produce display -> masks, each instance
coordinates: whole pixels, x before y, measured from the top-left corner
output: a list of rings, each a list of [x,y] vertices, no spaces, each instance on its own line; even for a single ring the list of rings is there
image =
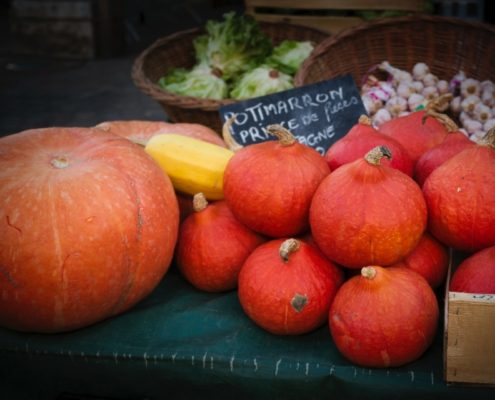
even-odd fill
[[[412,112],[425,108],[429,102],[447,93],[452,96],[450,102],[444,105],[443,112],[447,112],[461,123],[461,132],[475,142],[481,139],[491,128],[495,127],[495,83],[490,80],[479,81],[468,76],[461,70],[448,81],[440,79],[430,71],[428,65],[423,62],[416,63],[411,71],[402,70],[393,66],[388,61],[384,61],[378,65],[372,67],[361,88],[362,99],[366,109],[375,125],[380,126],[395,118],[405,116]],[[385,73],[386,77],[381,80],[376,76]]]
[[[157,84],[163,89],[180,95],[219,100],[229,98],[240,100],[269,94],[293,88],[293,78],[299,67],[312,51],[314,46],[308,41],[285,40],[275,46],[271,40],[262,30],[258,22],[248,15],[238,15],[231,12],[226,14],[221,21],[209,20],[205,27],[206,33],[194,39],[194,47],[196,64],[191,68],[175,68],[159,79]]]
[[[224,124],[223,136],[201,124],[132,120],[105,121],[91,128],[50,128],[29,130],[0,138],[0,325],[15,330],[34,332],[60,332],[80,329],[128,310],[155,289],[174,261],[182,277],[196,290],[212,293],[236,291],[243,314],[256,326],[274,335],[303,335],[325,325],[338,351],[354,365],[372,368],[395,368],[415,361],[427,351],[439,329],[440,311],[436,291],[446,284],[451,249],[468,253],[452,277],[449,290],[470,293],[495,294],[495,87],[491,81],[479,82],[460,73],[450,81],[438,80],[421,61],[409,73],[384,62],[372,68],[360,90],[368,115],[362,115],[345,136],[333,143],[324,155],[298,141],[282,124],[263,127],[275,139],[240,147],[229,133],[233,117]],[[253,19],[228,13],[222,21],[208,21],[205,34],[194,40],[196,63],[191,69],[176,68],[158,81],[161,88],[178,94],[211,99],[246,99],[292,88],[292,77],[313,48],[309,42],[284,41],[275,48]]]

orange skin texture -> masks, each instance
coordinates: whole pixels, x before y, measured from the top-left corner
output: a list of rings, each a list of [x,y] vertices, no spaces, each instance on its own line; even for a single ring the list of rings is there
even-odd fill
[[[177,236],[179,215],[177,201],[170,180],[141,149],[128,141],[111,134],[102,133],[90,128],[46,128],[29,130],[0,139],[0,282],[0,325],[22,331],[53,332],[67,331],[83,327],[125,311],[149,294],[157,285],[169,268]],[[65,157],[69,164],[64,168],[56,168],[51,161],[58,157]]]
[[[364,158],[345,165],[332,172],[320,185],[313,198],[310,210],[310,224],[313,237],[318,246],[328,258],[340,265],[350,268],[360,268],[367,265],[390,265],[399,261],[412,251],[419,241],[425,229],[427,218],[425,202],[420,188],[410,177],[395,169],[385,166],[369,164]]]
[[[443,142],[427,151],[420,157],[415,166],[414,178],[422,188],[426,179],[431,173],[435,169],[449,159],[463,150],[476,144],[460,132],[453,132],[448,134]]]
[[[443,243],[462,251],[472,252],[495,245],[495,150],[487,146],[476,145],[464,150],[448,160],[430,174],[423,187],[423,191],[428,208],[428,229],[430,233]]]
[[[397,263],[392,266],[402,266],[413,270],[425,278],[432,288],[435,289],[444,283],[447,275],[449,263],[449,255],[446,247],[425,231],[418,244],[411,253],[398,263]]]
[[[401,268],[372,266],[376,272],[375,278],[369,279],[359,275],[351,278],[341,286],[332,304],[329,315],[329,328],[334,341],[340,352],[352,362],[361,366],[383,368],[400,366],[418,359],[431,344],[437,330],[439,311],[437,300],[433,291],[426,281],[418,273],[406,268]]]
[[[237,219],[255,231],[270,237],[289,237],[304,232],[309,226],[308,216],[311,199],[320,182],[329,174],[330,170],[325,160],[318,152],[311,148],[296,142],[288,146],[283,146],[277,141],[269,141],[248,146],[236,152],[227,165],[224,175],[224,195],[228,205]]]
[[[417,111],[408,115],[392,119],[382,124],[378,129],[379,132],[395,139],[406,149],[414,165],[417,162],[423,153],[439,144],[444,140],[448,133],[445,127],[433,117],[428,117],[423,125],[422,121],[425,111]]]
[[[145,146],[152,137],[158,134],[176,134],[188,136],[227,148],[227,146],[221,137],[215,131],[210,128],[200,124],[190,123],[171,123],[163,121],[127,120],[118,120],[116,121],[109,121],[103,122],[95,126],[95,128],[123,137],[135,143]]]
[[[260,246],[250,255],[244,264],[239,275],[239,281],[238,294],[241,305],[246,314],[260,327],[276,335],[296,335],[309,332],[324,324],[328,317],[329,308],[338,289],[343,279],[343,272],[311,246],[300,241],[300,248],[290,255],[287,264],[282,260],[279,254],[279,248],[285,239],[274,239]],[[290,304],[296,294],[306,296],[307,303],[299,312]]]
[[[188,282],[200,290],[210,292],[221,292],[236,289],[238,276],[243,263],[256,247],[265,241],[263,237],[255,233],[235,219],[224,200],[206,205],[206,209],[194,212],[181,224],[177,249],[177,264],[181,272]]]
[[[473,254],[464,260],[454,272],[449,287],[450,291],[459,292],[485,294],[495,294],[495,246],[493,246],[479,251]]]
[[[341,139],[334,143],[325,154],[325,158],[329,164],[329,166],[332,171],[343,165],[361,158],[365,156],[367,152],[377,146],[386,146],[392,153],[392,160],[382,159],[382,165],[386,165],[399,170],[410,176],[413,176],[413,164],[407,152],[402,145],[394,139],[379,132],[374,128],[365,124],[358,123]]]

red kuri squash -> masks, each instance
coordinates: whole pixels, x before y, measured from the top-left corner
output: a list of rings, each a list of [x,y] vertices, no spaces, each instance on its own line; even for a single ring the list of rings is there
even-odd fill
[[[390,151],[392,155],[391,160],[385,159],[382,160],[382,165],[386,165],[397,169],[412,177],[413,173],[413,164],[407,152],[400,143],[391,137],[380,133],[371,125],[371,121],[368,117],[363,115],[359,120],[344,137],[335,142],[326,152],[325,157],[332,171],[343,165],[365,156],[367,152],[377,146],[386,146]]]
[[[360,275],[351,278],[342,285],[334,299],[329,314],[329,326],[334,342],[341,353],[352,362],[362,366],[383,368],[400,366],[418,359],[432,343],[438,325],[439,309],[435,294],[424,278],[412,270],[405,268],[370,266],[362,268]]]
[[[465,149],[445,162],[431,173],[424,183],[423,190],[428,209],[428,222],[429,232],[446,245],[465,251],[472,252],[495,245],[495,128],[486,134],[482,143]]]
[[[447,275],[449,263],[449,254],[447,248],[425,231],[418,244],[411,253],[402,260],[392,266],[402,266],[413,270],[425,278],[432,288],[435,289],[444,283]]]
[[[425,229],[427,216],[425,202],[420,188],[411,178],[400,171],[380,164],[381,158],[391,156],[387,148],[377,147],[369,152],[365,157],[340,167],[323,180],[313,197],[310,210],[310,222],[312,235],[318,246],[328,258],[341,265],[351,268],[358,268],[372,264],[389,265],[399,261],[414,249]]]
[[[450,291],[471,293],[488,294],[495,294],[495,246],[493,246],[474,253],[463,261],[454,272],[449,287]]]
[[[194,211],[181,225],[178,239],[176,260],[181,273],[192,285],[201,290],[211,292],[218,292],[231,290],[237,287],[238,275],[242,265],[251,252],[264,241],[263,237],[255,233],[241,223],[234,217],[224,201],[219,201],[208,204],[203,194],[199,193],[193,197]]]
[[[296,335],[311,331],[325,323],[331,303],[343,278],[342,271],[310,245],[294,239],[275,239],[259,246],[246,260],[239,275],[239,285],[238,294],[242,308],[251,319],[262,328],[272,333],[282,335]]]
[[[315,150],[298,142],[290,132],[278,125],[272,125],[267,127],[268,132],[278,137],[276,141],[268,141],[250,145],[237,151],[227,165],[224,175],[223,189],[226,202],[237,219],[255,231],[271,237],[286,237],[296,235],[305,231],[309,224],[308,220],[309,208],[313,195],[320,182],[331,172],[324,158]]]

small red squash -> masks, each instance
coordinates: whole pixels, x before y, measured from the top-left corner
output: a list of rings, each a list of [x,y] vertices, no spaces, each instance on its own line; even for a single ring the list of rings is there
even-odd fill
[[[260,246],[250,255],[244,264],[239,275],[239,286],[238,293],[241,306],[246,313],[257,325],[274,334],[283,335],[296,335],[311,331],[325,323],[331,303],[343,278],[342,271],[331,262],[326,259],[313,247],[303,242],[293,239],[275,239]]]
[[[392,119],[380,125],[378,129],[380,133],[391,137],[398,141],[405,149],[408,153],[413,163],[416,163],[423,153],[441,143],[445,138],[448,132],[444,125],[434,117],[428,116],[427,112],[422,110],[411,113],[407,115]]]
[[[455,271],[452,276],[449,287],[450,291],[471,293],[488,294],[495,294],[495,246],[493,246],[479,251],[473,254],[464,260]]]
[[[398,263],[397,263],[392,266],[402,266],[413,270],[425,278],[432,288],[435,289],[444,283],[447,275],[449,263],[449,255],[446,247],[426,232],[422,236],[418,244],[411,253]]]
[[[457,131],[449,133],[443,142],[427,151],[420,157],[415,166],[414,173],[414,177],[418,184],[422,187],[426,179],[431,173],[435,169],[449,159],[463,150],[476,144],[462,133]]]
[[[445,162],[431,173],[424,183],[423,190],[427,205],[429,218],[428,223],[430,233],[443,243],[456,249],[472,252],[495,245],[495,128],[486,134],[482,144],[472,146],[462,151]]]
[[[170,180],[143,150],[121,137],[88,128],[46,128],[30,130],[0,138],[0,321],[0,325],[21,331],[54,332],[66,331],[83,327],[127,310],[150,293],[155,288],[169,268],[177,236],[179,216],[177,200]]]
[[[194,196],[194,212],[181,225],[178,239],[176,260],[181,273],[192,285],[201,290],[209,292],[219,292],[231,290],[237,287],[238,275],[243,263],[253,250],[264,241],[263,237],[255,233],[235,219],[224,200],[208,204],[202,192]]]
[[[369,152],[364,158],[342,166],[325,178],[318,188],[312,200],[310,211],[310,224],[313,237],[318,246],[328,258],[341,265],[351,268],[358,268],[372,264],[389,265],[399,261],[412,251],[419,241],[425,229],[427,217],[425,202],[420,188],[410,177],[396,169],[380,165],[381,158],[391,156],[387,148],[377,147]]]
[[[329,328],[334,341],[339,351],[352,362],[362,366],[383,368],[400,366],[418,359],[431,344],[436,333],[439,316],[439,308],[435,294],[424,278],[410,269],[389,267],[369,266],[362,269],[360,275],[351,278],[342,285],[334,299],[329,314]]]
[[[308,227],[309,206],[313,195],[320,182],[329,174],[330,170],[324,158],[315,150],[298,142],[290,132],[278,125],[272,125],[267,127],[268,132],[278,137],[277,141],[269,141],[253,144],[242,148],[236,152],[227,165],[224,175],[223,189],[226,202],[237,219],[255,231],[271,237],[286,237],[296,235],[305,231]]]
[[[368,117],[363,115],[359,120],[344,137],[335,142],[326,152],[325,157],[332,171],[343,165],[365,156],[367,152],[379,145],[386,146],[390,151],[392,155],[391,160],[386,159],[382,160],[382,165],[386,165],[399,170],[410,176],[413,176],[413,164],[406,150],[396,140],[389,136],[380,133],[371,125],[371,121]]]

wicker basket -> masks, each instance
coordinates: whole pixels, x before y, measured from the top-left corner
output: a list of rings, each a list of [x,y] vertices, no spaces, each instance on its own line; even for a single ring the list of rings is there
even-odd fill
[[[199,123],[210,127],[218,132],[221,132],[221,121],[218,111],[221,106],[234,102],[232,99],[220,100],[204,99],[179,95],[161,89],[157,84],[157,80],[173,68],[180,67],[190,68],[195,64],[193,44],[193,39],[205,31],[199,28],[189,30],[179,32],[156,41],[136,58],[132,71],[132,78],[136,86],[143,92],[158,101],[170,119],[175,122],[184,122]],[[260,23],[261,28],[271,39],[275,46],[284,39],[304,41],[308,40],[317,44],[327,38],[328,34],[313,28],[281,23]]]
[[[448,17],[422,15],[396,18],[387,18],[363,24],[346,30],[321,42],[303,64],[295,77],[295,85],[300,86],[309,84],[350,73],[358,86],[373,66],[385,60],[389,61],[392,66],[411,71],[416,62],[425,62],[433,73],[442,79],[450,80],[458,71],[463,70],[467,77],[483,80],[488,79],[495,81],[495,26]]]

